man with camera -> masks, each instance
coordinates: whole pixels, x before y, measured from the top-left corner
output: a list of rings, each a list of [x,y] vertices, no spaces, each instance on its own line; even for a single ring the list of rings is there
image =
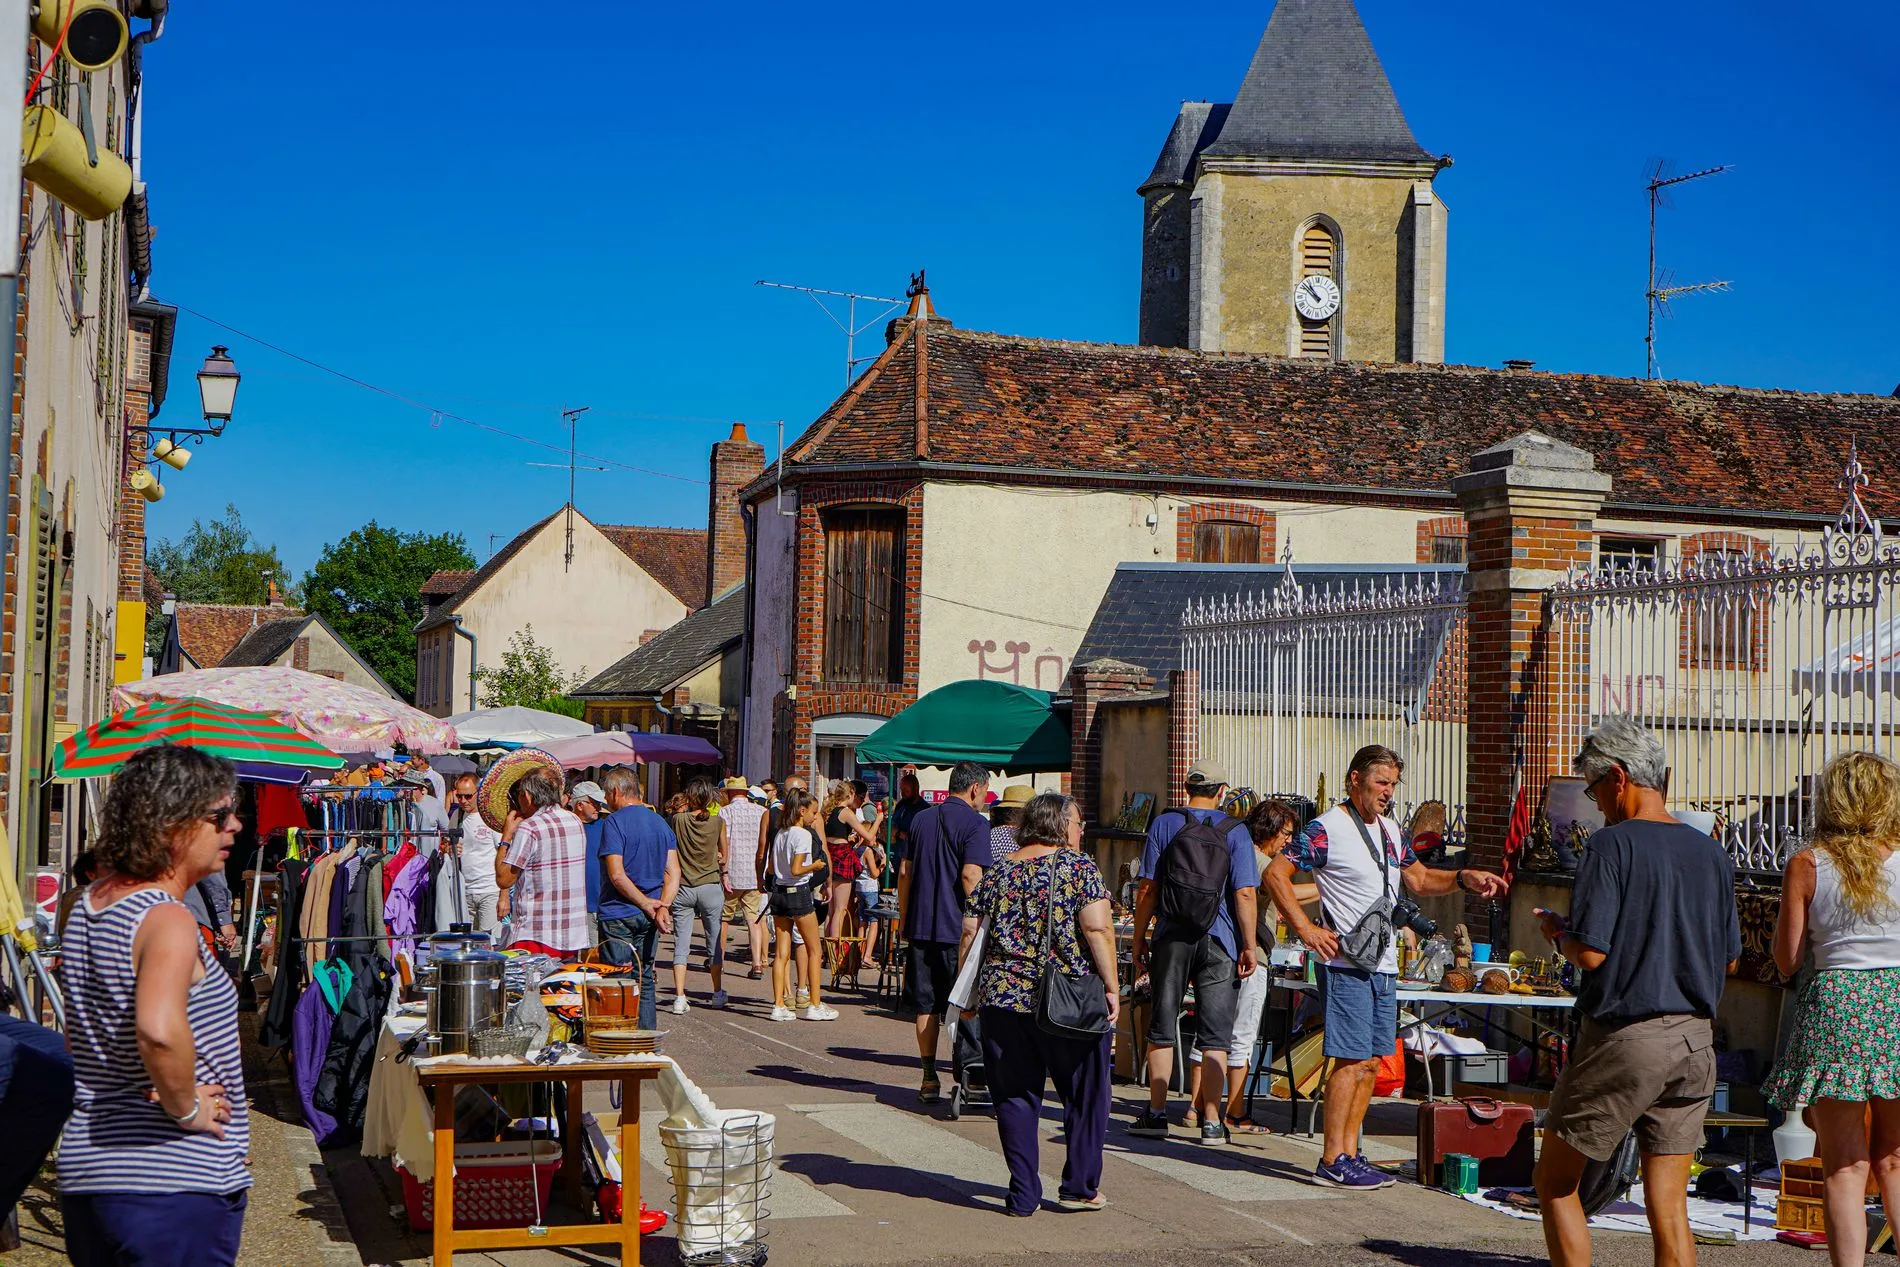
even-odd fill
[[[1388,747],[1368,744],[1353,755],[1347,778],[1347,800],[1319,816],[1269,867],[1265,885],[1292,931],[1324,962],[1319,971],[1325,1021],[1323,1053],[1332,1064],[1324,1095],[1324,1146],[1314,1175],[1319,1183],[1351,1189],[1386,1187],[1392,1179],[1365,1161],[1359,1140],[1379,1062],[1393,1052],[1397,1037],[1397,929],[1409,926],[1428,934],[1433,928],[1404,891],[1437,896],[1457,890],[1485,898],[1501,896],[1507,889],[1501,876],[1477,870],[1440,871],[1419,862],[1388,813],[1402,774],[1403,761]],[[1316,924],[1296,901],[1292,875],[1302,870],[1311,872],[1318,886],[1325,925]]]

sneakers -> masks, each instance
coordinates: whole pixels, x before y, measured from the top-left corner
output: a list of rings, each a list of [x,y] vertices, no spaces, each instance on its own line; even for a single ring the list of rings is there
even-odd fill
[[[781,1004],[775,1004],[770,1014],[770,1021],[793,1021],[797,1019],[797,1013],[792,1009]]]
[[[800,1010],[810,1006],[810,1000],[809,989],[803,986],[799,986],[796,992],[796,1005]]]
[[[1396,1181],[1393,1176],[1369,1162],[1364,1153],[1360,1152],[1356,1156],[1356,1160],[1362,1168],[1380,1181],[1379,1186],[1383,1187],[1392,1186]]]
[[[834,1009],[821,1003],[807,1006],[798,1013],[800,1019],[810,1021],[829,1021],[838,1019],[839,1013]]]
[[[1342,1154],[1330,1164],[1322,1160],[1316,1167],[1314,1172],[1315,1180],[1320,1184],[1348,1189],[1371,1190],[1386,1186],[1390,1179],[1363,1162],[1356,1156]]]
[[[728,997],[727,992],[723,989],[714,991],[711,1001],[711,1006],[718,1009],[722,1009],[728,1007]]]
[[[1208,1121],[1201,1125],[1198,1136],[1200,1144],[1204,1146],[1223,1146],[1230,1142],[1225,1126],[1220,1121]]]
[[[1146,1109],[1127,1128],[1129,1135],[1150,1138],[1165,1138],[1169,1135],[1170,1123],[1164,1112]]]
[[[936,1104],[941,1098],[941,1086],[939,1078],[934,1074],[926,1074],[921,1081],[919,1092],[919,1101],[925,1104]]]
[[[685,1015],[689,1010],[690,1005],[687,996],[679,994],[672,999],[671,1010],[674,1015]]]

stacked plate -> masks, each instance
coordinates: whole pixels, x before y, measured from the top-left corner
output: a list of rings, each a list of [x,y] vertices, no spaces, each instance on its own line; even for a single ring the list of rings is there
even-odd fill
[[[586,1046],[593,1054],[608,1056],[622,1056],[657,1052],[664,1031],[629,1029],[590,1029],[586,1037]]]

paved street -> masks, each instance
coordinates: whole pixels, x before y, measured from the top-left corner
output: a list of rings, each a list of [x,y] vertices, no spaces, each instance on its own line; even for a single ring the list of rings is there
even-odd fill
[[[1031,1220],[1006,1220],[999,1212],[1006,1181],[992,1119],[980,1112],[956,1122],[917,1103],[909,1023],[849,993],[835,998],[842,1017],[832,1024],[768,1022],[763,983],[744,980],[742,969],[725,1012],[697,1007],[683,1018],[661,1012],[669,1050],[722,1107],[757,1108],[775,1113],[779,1175],[773,1182],[771,1262],[792,1267],[932,1261],[955,1264],[1091,1262],[1131,1254],[1144,1261],[1189,1264],[1365,1263],[1506,1265],[1542,1261],[1539,1226],[1485,1212],[1445,1195],[1404,1184],[1370,1195],[1348,1196],[1306,1183],[1318,1144],[1278,1135],[1212,1151],[1189,1142],[1184,1131],[1168,1142],[1129,1138],[1121,1112],[1112,1126],[1104,1184],[1112,1208],[1088,1216],[1047,1209]],[[332,1153],[340,1197],[365,1263],[427,1262],[427,1239],[406,1234],[387,1211],[399,1198],[384,1168]],[[1411,1157],[1412,1109],[1394,1103],[1381,1108],[1368,1152],[1378,1161]],[[650,1206],[669,1208],[654,1111],[643,1118],[643,1181]],[[1648,1262],[1646,1238],[1605,1236],[1601,1262]],[[1797,1254],[1783,1246],[1712,1250],[1708,1261],[1743,1264]],[[1061,1167],[1058,1118],[1050,1107],[1042,1169],[1051,1194]],[[523,1252],[494,1258],[511,1263],[597,1260],[585,1253]],[[671,1228],[648,1241],[645,1262],[670,1264],[675,1258]],[[696,968],[690,989],[699,996],[707,980]],[[1117,1086],[1122,1106],[1132,1105],[1133,1087]]]

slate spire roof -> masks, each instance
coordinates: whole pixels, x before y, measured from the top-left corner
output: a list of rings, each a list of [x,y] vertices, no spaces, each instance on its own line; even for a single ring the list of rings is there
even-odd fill
[[[1218,134],[1203,150],[1210,157],[1355,160],[1393,162],[1435,162],[1434,156],[1417,144],[1352,0],[1278,0],[1242,85]]]

